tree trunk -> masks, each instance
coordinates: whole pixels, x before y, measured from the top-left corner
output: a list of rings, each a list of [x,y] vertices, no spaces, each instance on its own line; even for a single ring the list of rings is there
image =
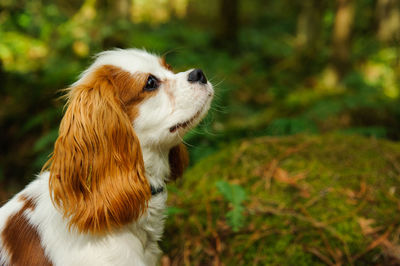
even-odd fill
[[[378,39],[384,42],[396,41],[400,41],[400,0],[378,0],[376,11],[377,9],[378,31]]]
[[[227,48],[232,51],[232,50],[236,50],[237,45],[238,25],[239,0],[220,0],[219,7],[219,21],[217,37],[216,42],[217,40],[217,46]]]
[[[307,0],[301,2],[301,10],[298,16],[297,21],[297,31],[296,42],[297,48],[300,52],[313,53],[318,45],[318,40],[320,33],[320,27],[324,8],[323,1],[317,0]]]
[[[129,0],[117,0],[119,1],[114,1],[115,5],[115,7],[114,8],[120,18],[127,19],[129,18],[131,5],[131,1]]]
[[[336,0],[337,6],[334,25],[333,38],[333,56],[332,60],[335,73],[336,71],[337,79],[339,82],[348,71],[351,65],[350,59],[351,47],[351,36],[354,19],[354,0]]]

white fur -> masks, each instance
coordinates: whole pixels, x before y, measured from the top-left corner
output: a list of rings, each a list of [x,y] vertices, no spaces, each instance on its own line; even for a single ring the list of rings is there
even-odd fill
[[[137,221],[114,232],[99,236],[80,233],[74,229],[69,230],[67,223],[58,209],[54,207],[50,198],[48,181],[50,173],[46,172],[40,175],[22,191],[14,197],[0,209],[0,236],[8,217],[20,210],[23,204],[19,199],[19,195],[25,195],[36,199],[36,206],[33,211],[27,210],[26,215],[30,223],[36,226],[46,255],[54,265],[85,265],[89,266],[112,265],[156,265],[161,253],[157,243],[161,239],[163,231],[167,192],[165,191],[152,197],[148,204],[148,209]],[[152,186],[165,186],[165,180],[169,173],[168,155],[169,149],[178,144],[189,127],[179,129],[172,133],[168,130],[175,125],[189,120],[198,112],[198,117],[193,121],[193,125],[197,124],[205,114],[209,108],[213,92],[211,84],[202,85],[187,82],[188,71],[175,74],[161,66],[159,58],[144,51],[133,49],[128,50],[114,50],[101,53],[94,62],[74,85],[81,83],[89,74],[102,65],[114,65],[133,74],[139,72],[150,73],[163,81],[156,94],[139,105],[139,115],[133,122],[134,129],[139,139],[145,164],[146,176]],[[9,256],[7,255],[0,237],[0,265],[8,265]],[[173,102],[170,98],[171,93],[175,97]]]

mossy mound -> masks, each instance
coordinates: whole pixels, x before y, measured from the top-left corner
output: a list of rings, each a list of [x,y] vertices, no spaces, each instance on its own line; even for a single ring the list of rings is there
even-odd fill
[[[169,186],[170,215],[167,222],[165,235],[161,245],[172,265],[217,265],[221,263],[227,265],[397,265],[400,261],[400,144],[387,141],[351,135],[297,136],[277,138],[265,137],[233,143],[219,152],[202,160],[187,172],[182,180]],[[240,185],[246,190],[247,200],[243,202],[244,225],[236,233],[229,225],[226,214],[233,207],[214,185],[221,180]]]

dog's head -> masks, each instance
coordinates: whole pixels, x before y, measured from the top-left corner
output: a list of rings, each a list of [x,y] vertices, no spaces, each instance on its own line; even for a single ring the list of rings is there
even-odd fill
[[[70,225],[82,232],[100,233],[136,220],[145,209],[150,196],[150,188],[146,177],[141,149],[143,148],[169,152],[170,178],[173,179],[181,175],[187,163],[187,155],[185,147],[181,143],[182,136],[202,119],[208,110],[214,92],[212,87],[201,70],[197,69],[174,73],[162,58],[140,50],[131,49],[102,52],[68,92],[68,107],[60,125],[59,136],[55,144],[54,152],[47,165],[50,171],[50,192],[53,201],[70,221]]]

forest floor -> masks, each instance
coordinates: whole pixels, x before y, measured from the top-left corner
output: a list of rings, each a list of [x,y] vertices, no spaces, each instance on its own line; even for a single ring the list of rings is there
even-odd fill
[[[165,232],[161,246],[165,254],[162,259],[162,265],[371,265],[400,265],[400,143],[380,139],[344,134],[327,134],[323,135],[296,135],[285,137],[261,137],[233,142],[214,154],[203,158],[186,172],[183,178],[169,185],[169,207]],[[0,189],[0,197],[3,203],[17,188]]]
[[[219,152],[203,159],[190,169],[180,181],[169,185],[169,213],[162,247],[165,253],[162,265],[367,265],[400,265],[400,196],[400,144],[384,140],[363,137],[356,135],[330,134],[318,136],[263,137],[234,142]]]

